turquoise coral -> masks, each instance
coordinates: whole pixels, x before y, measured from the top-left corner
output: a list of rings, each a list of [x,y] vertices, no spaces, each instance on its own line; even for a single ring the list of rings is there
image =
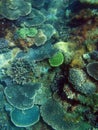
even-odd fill
[[[25,110],[23,111],[15,108],[12,112],[11,110],[10,117],[11,115],[11,120],[14,124],[15,126],[20,127],[26,127],[31,126],[35,124],[39,121],[40,115],[39,107],[37,106],[33,106],[33,107],[27,110]]]

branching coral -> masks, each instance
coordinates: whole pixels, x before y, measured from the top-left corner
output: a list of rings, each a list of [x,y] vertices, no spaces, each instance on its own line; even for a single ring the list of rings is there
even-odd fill
[[[11,65],[9,69],[8,68],[7,75],[10,76],[13,80],[13,82],[16,82],[18,84],[24,84],[32,81],[33,71],[32,66],[27,60],[23,59],[17,59],[15,60],[11,63]]]

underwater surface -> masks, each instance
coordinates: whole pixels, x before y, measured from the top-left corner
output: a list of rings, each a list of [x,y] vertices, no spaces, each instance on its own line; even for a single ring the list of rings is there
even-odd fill
[[[98,0],[0,0],[0,130],[98,130]]]

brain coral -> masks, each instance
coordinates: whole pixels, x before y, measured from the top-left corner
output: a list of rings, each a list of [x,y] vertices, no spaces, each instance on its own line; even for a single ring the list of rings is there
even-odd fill
[[[13,80],[13,82],[16,82],[18,84],[24,84],[32,81],[33,72],[32,67],[32,66],[27,60],[23,59],[15,59],[11,64],[10,69],[9,67],[7,72],[8,76],[10,76]]]

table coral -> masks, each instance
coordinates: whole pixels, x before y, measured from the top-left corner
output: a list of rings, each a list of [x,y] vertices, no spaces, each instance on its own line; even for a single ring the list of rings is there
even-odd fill
[[[18,85],[13,85],[13,84],[6,87],[4,91],[4,92],[6,96],[7,101],[14,107],[18,109],[24,110],[27,109],[31,108],[34,104],[34,99],[36,94],[38,90],[41,86],[41,84],[39,83],[31,83],[33,84]]]
[[[1,2],[0,6],[1,10],[0,14],[4,17],[11,20],[15,20],[19,18],[20,16],[24,16],[30,13],[31,11],[31,4],[28,2],[24,2],[24,0],[16,0],[18,1],[12,0],[7,1],[9,0],[2,1],[4,0],[1,0]],[[6,7],[6,11],[5,9]]]
[[[23,111],[18,109],[13,109],[15,110],[11,111],[10,116],[11,116],[11,120],[14,124],[15,126],[20,127],[27,127],[31,126],[35,124],[39,121],[40,116],[39,107],[38,106],[34,106],[30,109],[26,110]]]
[[[31,12],[27,15],[25,17],[21,17],[15,22],[17,23],[21,26],[22,25],[24,25],[28,27],[34,26],[38,26],[43,24],[45,21],[45,17],[43,13],[36,9],[32,8]]]

